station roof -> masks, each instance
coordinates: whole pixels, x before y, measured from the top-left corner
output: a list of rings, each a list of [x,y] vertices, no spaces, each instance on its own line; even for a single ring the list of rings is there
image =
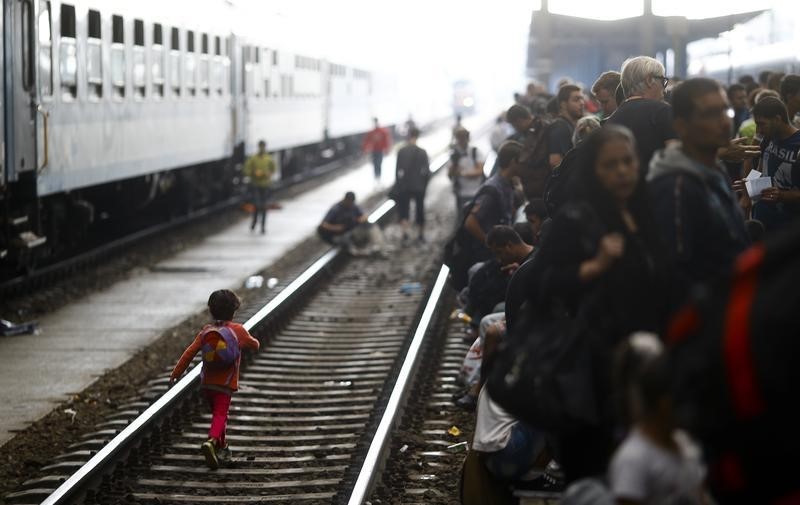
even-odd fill
[[[745,22],[764,12],[762,10],[703,19],[687,19],[681,16],[658,16],[651,14],[614,20],[598,20],[538,11],[533,12],[532,34],[535,39],[538,33],[542,33],[541,25],[545,18],[544,13],[549,19],[549,34],[552,45],[561,47],[585,45],[587,41],[602,41],[605,46],[619,45],[628,47],[632,40],[638,40],[641,36],[643,24],[651,20],[652,38],[656,45],[670,45],[674,37],[678,37],[687,42],[717,36],[721,33],[730,30],[736,24]]]

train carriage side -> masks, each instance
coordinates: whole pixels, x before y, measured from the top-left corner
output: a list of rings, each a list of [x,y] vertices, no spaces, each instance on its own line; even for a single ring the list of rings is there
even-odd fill
[[[331,137],[344,137],[368,131],[372,126],[371,121],[370,98],[372,86],[370,73],[359,69],[335,63],[330,63],[330,74],[328,114],[328,130]],[[384,127],[390,124],[384,119],[378,118]]]
[[[137,213],[158,199],[164,202],[152,211],[165,211],[169,201],[191,207],[228,188],[222,187],[233,177],[219,177],[233,149],[233,131],[229,49],[232,29],[228,20],[230,6],[220,1],[209,5],[206,18],[185,15],[193,10],[191,1],[178,1],[163,5],[152,0],[133,3],[118,0],[61,2],[40,0],[36,2],[7,2],[5,6],[33,5],[30,71],[34,76],[30,99],[34,126],[24,134],[29,155],[23,166],[19,125],[32,114],[11,119],[16,136],[11,176],[21,180],[22,169],[29,173],[27,186],[12,188],[15,195],[23,195],[35,203],[32,209],[22,205],[20,196],[7,212],[29,216],[32,235],[47,239],[49,248],[57,249],[71,240],[80,240],[83,231],[100,219]],[[26,32],[17,26],[11,30],[24,40]],[[38,158],[37,170],[30,170],[32,159]],[[5,236],[11,241],[16,230]]]

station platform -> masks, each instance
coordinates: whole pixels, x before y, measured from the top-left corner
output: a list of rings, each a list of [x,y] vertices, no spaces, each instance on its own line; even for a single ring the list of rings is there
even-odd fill
[[[4,405],[0,418],[0,447],[16,433],[47,414],[70,395],[82,391],[106,371],[118,367],[168,329],[204,309],[209,292],[222,288],[239,289],[247,277],[268,267],[314,233],[325,212],[348,191],[355,191],[358,202],[363,202],[382,188],[390,188],[394,181],[395,157],[393,153],[384,158],[382,179],[378,188],[375,184],[372,165],[368,162],[315,189],[280,202],[282,209],[268,213],[267,235],[249,232],[249,215],[228,228],[205,239],[198,244],[145,269],[137,269],[127,279],[70,304],[40,319],[38,334],[3,338],[4,365],[0,369],[0,404]],[[448,126],[420,138],[418,144],[428,151],[433,166],[446,160],[451,131]],[[473,130],[490,122],[490,117],[474,116],[464,120],[465,127]]]

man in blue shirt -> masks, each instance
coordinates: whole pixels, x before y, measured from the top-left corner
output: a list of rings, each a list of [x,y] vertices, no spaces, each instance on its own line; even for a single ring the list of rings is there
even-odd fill
[[[786,106],[779,99],[772,97],[765,97],[755,105],[752,112],[757,127],[757,131],[763,138],[760,148],[762,154],[758,164],[763,177],[772,177],[772,187],[764,189],[753,208],[753,218],[762,222],[768,231],[780,228],[800,215],[800,131],[790,123]]]
[[[347,192],[343,200],[335,204],[328,212],[318,228],[318,234],[325,241],[334,245],[338,245],[346,242],[347,234],[359,224],[366,222],[366,216],[359,206],[355,204],[355,194],[352,192]]]

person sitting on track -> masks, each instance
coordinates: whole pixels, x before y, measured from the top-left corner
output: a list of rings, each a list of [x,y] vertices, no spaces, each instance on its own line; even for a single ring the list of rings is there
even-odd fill
[[[229,366],[212,368],[204,358],[201,376],[201,388],[211,410],[212,418],[208,434],[209,439],[200,446],[209,468],[216,469],[219,465],[219,459],[230,459],[230,451],[226,439],[226,428],[229,409],[233,393],[237,391],[241,356],[239,353]],[[232,331],[238,341],[239,348],[245,348],[257,351],[261,344],[241,324],[232,322],[233,317],[241,302],[236,294],[228,289],[213,291],[208,300],[209,312],[215,322],[204,326],[180,358],[170,377],[170,386],[182,375],[194,357],[204,346],[204,337],[209,329],[220,328],[227,328]]]
[[[355,195],[352,191],[348,191],[342,200],[330,208],[317,230],[320,238],[331,245],[344,246],[351,246],[351,232],[360,224],[366,223],[367,217],[359,206],[355,202]]]

